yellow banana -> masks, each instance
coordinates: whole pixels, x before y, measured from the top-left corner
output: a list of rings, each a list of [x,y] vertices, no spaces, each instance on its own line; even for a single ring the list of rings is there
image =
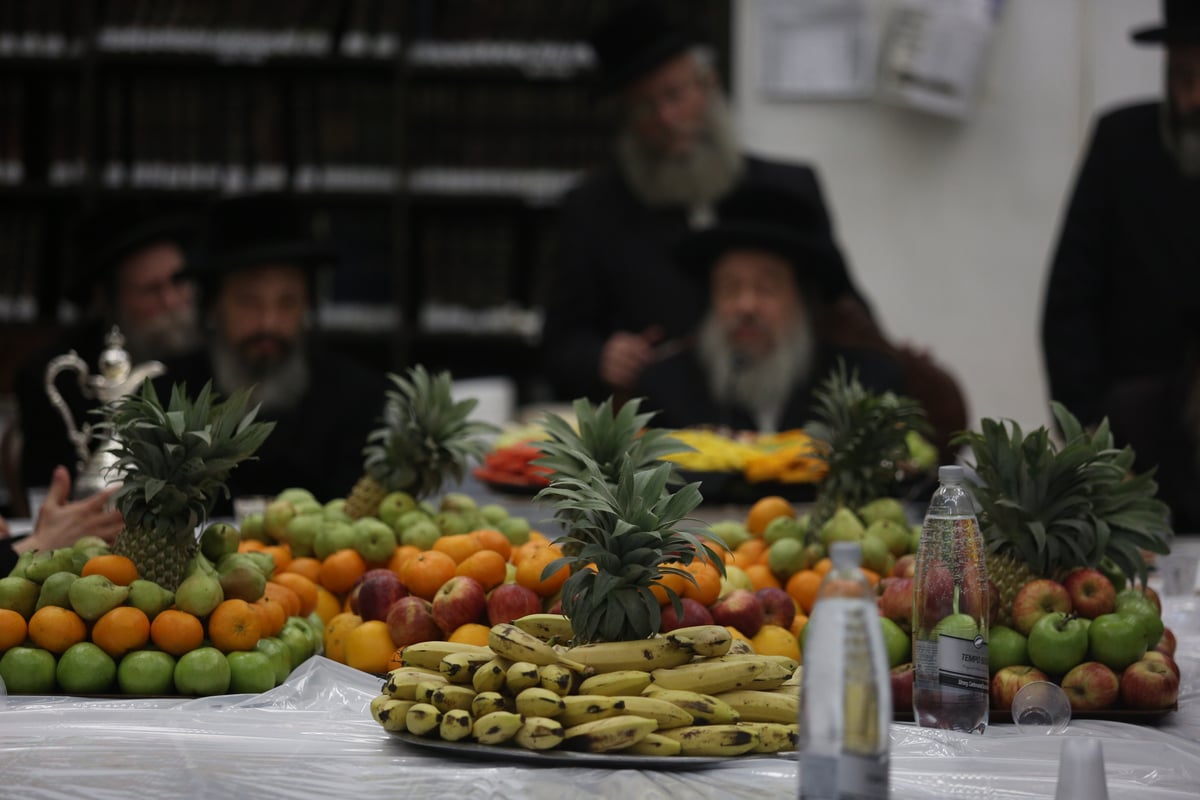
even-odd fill
[[[473,717],[478,718],[494,711],[512,711],[506,698],[497,691],[479,692],[472,701],[470,710]]]
[[[768,691],[781,687],[794,673],[786,666],[778,662],[768,661],[763,670],[753,676],[748,684],[743,688],[761,691]]]
[[[561,696],[555,692],[540,686],[526,688],[515,696],[515,711],[525,717],[537,717],[554,718],[561,714],[565,708],[565,704]]]
[[[422,682],[431,682],[446,683],[446,678],[439,673],[417,668],[400,668],[390,672],[384,684],[384,691],[394,699],[401,700],[414,700],[416,688]]]
[[[443,679],[439,681],[431,680],[423,680],[418,682],[415,687],[413,699],[419,702],[432,704],[434,693],[444,686],[450,685]]]
[[[702,692],[715,695],[724,692],[749,686],[752,679],[769,667],[779,667],[770,662],[746,659],[744,660],[709,660],[691,663],[669,669],[655,669],[652,674],[655,684],[666,689],[678,689]]]
[[[392,732],[403,732],[407,730],[406,718],[408,711],[416,702],[410,700],[406,701],[389,699],[379,711],[378,720],[385,730]]]
[[[735,638],[732,642],[729,650],[727,651],[726,655],[749,654],[755,654],[753,647],[749,642]]]
[[[729,630],[723,626],[717,625],[703,625],[675,629],[665,634],[666,638],[696,655],[712,657],[725,655],[729,650],[733,641],[733,637]]]
[[[758,736],[758,744],[752,752],[759,753],[775,753],[792,751],[796,749],[798,738],[798,727],[797,723],[761,722],[744,722],[739,725],[754,730]]]
[[[560,664],[551,664],[538,667],[539,677],[539,685],[560,695],[569,695],[576,684],[578,673]]]
[[[570,648],[566,653],[570,658],[584,664],[594,673],[602,673],[638,669],[648,672],[657,669],[681,665],[689,662],[693,654],[665,637],[648,639],[588,644]]]
[[[640,717],[623,715],[583,723],[568,727],[564,732],[564,745],[576,749],[581,749],[591,752],[606,752],[623,749],[638,742],[657,728],[656,720]]]
[[[502,744],[513,738],[522,725],[522,719],[519,714],[506,711],[494,711],[476,719],[472,731],[475,740],[481,744],[492,745]]]
[[[505,686],[507,670],[512,665],[508,660],[496,657],[477,668],[472,676],[471,682],[473,687],[477,692],[498,691]]]
[[[788,656],[783,655],[763,654],[728,654],[715,660],[753,659],[770,661],[784,667],[791,674],[801,665],[798,661]]]
[[[634,744],[622,750],[623,753],[653,756],[670,756],[679,755],[681,748],[680,743],[655,732],[651,732]]]
[[[799,694],[782,695],[769,691],[735,690],[717,695],[717,697],[727,703],[738,712],[743,722],[766,722],[791,723],[797,720],[799,709]]]
[[[681,745],[680,756],[734,756],[746,753],[758,746],[758,734],[754,729],[735,724],[719,724],[675,728],[660,732],[663,736],[677,741]]]
[[[524,631],[546,641],[568,642],[573,638],[574,634],[569,618],[561,614],[535,613],[513,620],[513,624]]]
[[[644,695],[669,702],[691,714],[696,725],[737,723],[741,716],[728,704],[711,695],[685,690],[670,690],[659,688],[652,684],[643,691]]]
[[[447,654],[439,663],[439,670],[450,682],[458,684],[468,684],[472,682],[473,675],[478,668],[490,662],[496,656],[487,648],[485,652],[463,652]]]
[[[532,750],[545,750],[554,748],[563,742],[565,730],[561,723],[554,719],[536,716],[526,716],[513,738],[514,742],[520,746]]]
[[[380,713],[385,703],[393,699],[390,694],[385,692],[372,699],[370,703],[370,709],[372,716],[376,722],[382,723],[380,717]]]
[[[602,695],[572,695],[561,698],[563,705],[563,709],[556,718],[565,726],[569,727],[591,721],[601,720],[624,712],[624,702],[616,698]]]
[[[665,729],[692,725],[695,721],[691,714],[666,700],[640,695],[613,697],[624,704],[624,708],[620,713],[650,718],[656,720],[659,729]]]
[[[410,706],[406,714],[405,721],[406,729],[411,733],[422,736],[438,731],[442,717],[442,712],[432,705],[427,703],[418,702]]]
[[[511,664],[506,673],[505,686],[509,694],[514,696],[527,688],[540,685],[540,675],[537,664],[526,661],[519,661]]]
[[[488,646],[497,654],[515,661],[525,661],[540,665],[561,663],[565,666],[580,670],[584,669],[583,665],[556,651],[550,644],[510,623],[502,623],[494,626],[489,630]]]
[[[648,672],[640,670],[621,670],[596,674],[585,679],[580,684],[577,691],[581,694],[596,694],[612,696],[640,694],[647,686],[651,685],[652,678]]]
[[[439,734],[441,739],[448,741],[457,741],[468,738],[472,734],[473,720],[471,714],[465,709],[452,709],[444,712],[439,727]]]
[[[472,688],[453,684],[446,684],[434,691],[430,699],[431,703],[441,711],[447,712],[453,709],[464,710],[470,709],[477,694]]]
[[[440,663],[444,657],[453,653],[466,653],[488,652],[487,648],[476,645],[443,641],[438,640],[414,643],[405,647],[401,655],[401,662],[404,667],[418,667],[440,672]]]

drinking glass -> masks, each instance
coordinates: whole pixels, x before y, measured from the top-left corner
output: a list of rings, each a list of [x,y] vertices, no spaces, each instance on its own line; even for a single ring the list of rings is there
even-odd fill
[[[1061,734],[1066,730],[1071,718],[1071,708],[1069,700],[1063,689],[1056,684],[1046,681],[1034,681],[1021,687],[1014,697],[1011,710],[1014,723],[1020,732],[1028,734]]]

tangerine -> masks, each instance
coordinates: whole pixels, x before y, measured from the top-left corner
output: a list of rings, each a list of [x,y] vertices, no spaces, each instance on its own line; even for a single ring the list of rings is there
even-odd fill
[[[286,611],[281,603],[264,595],[251,605],[259,615],[261,627],[261,635],[265,637],[274,636],[280,632],[287,619]]]
[[[265,585],[263,597],[278,602],[283,607],[287,617],[299,615],[301,601],[299,595],[291,588],[273,580],[268,580]]]
[[[104,554],[91,557],[84,565],[80,573],[81,577],[97,574],[107,577],[112,583],[123,586],[128,586],[139,577],[136,565],[132,560],[125,556],[114,554]]]
[[[346,634],[345,647],[345,662],[348,666],[370,673],[381,674],[387,671],[391,658],[396,648],[389,635],[387,624],[380,620],[369,620],[355,627]]]
[[[5,608],[0,610],[0,653],[25,641],[28,629],[28,625],[24,617],[17,611]]]
[[[441,537],[434,542],[432,550],[447,554],[458,564],[481,549],[482,545],[479,539],[467,533],[459,534]]]
[[[802,570],[793,574],[788,580],[785,589],[795,602],[799,611],[806,615],[811,614],[823,576],[815,570]]]
[[[259,615],[251,605],[244,600],[234,598],[222,601],[213,611],[208,618],[208,633],[213,645],[223,652],[253,650],[262,634],[262,627]]]
[[[349,632],[363,623],[362,617],[351,612],[343,612],[334,616],[326,625],[323,634],[324,651],[325,656],[340,663],[346,663],[345,654],[346,638]]]
[[[764,624],[752,639],[751,643],[757,653],[765,655],[782,655],[799,661],[801,656],[798,639],[791,631],[781,626],[773,624]]]
[[[326,623],[341,611],[340,602],[336,595],[331,592],[323,586],[317,585],[318,600],[315,611],[320,618]]]
[[[387,564],[387,568],[399,576],[403,564],[406,560],[417,553],[421,552],[420,548],[413,545],[400,545],[394,551]]]
[[[755,536],[761,538],[768,524],[773,520],[782,516],[793,517],[797,516],[795,510],[791,503],[781,496],[775,495],[770,495],[761,498],[752,505],[746,517],[745,526],[748,532]]]
[[[329,555],[322,562],[319,576],[321,584],[334,593],[348,592],[362,575],[366,572],[367,566],[365,559],[353,548],[344,548]]]
[[[305,577],[314,582],[319,582],[319,577],[321,561],[315,557],[307,556],[292,559],[282,570],[277,568],[276,575],[281,571],[297,573]]]
[[[474,531],[469,534],[480,542],[482,548],[499,553],[506,561],[510,558],[512,551],[512,544],[504,534],[498,530],[490,528],[482,528]]]
[[[426,600],[431,600],[444,583],[456,574],[457,565],[452,557],[441,551],[432,550],[419,552],[404,563],[399,577],[411,593]]]
[[[27,636],[36,646],[55,654],[61,654],[73,645],[85,640],[87,636],[87,626],[83,619],[73,610],[51,605],[47,605],[35,611],[28,621]]]
[[[677,573],[663,572],[660,577],[648,587],[660,605],[670,602],[670,597],[667,591],[668,588],[678,597],[684,597],[687,588],[691,586],[691,581],[686,577]],[[661,567],[681,569],[686,571],[680,562],[666,562]]]
[[[749,577],[754,591],[764,588],[781,588],[781,583],[772,571],[768,565],[757,563],[744,568],[744,572]]]
[[[507,575],[507,561],[500,553],[494,550],[485,549],[472,554],[458,564],[454,575],[459,575],[471,577],[480,583],[485,591],[489,591],[504,582]]]
[[[174,656],[180,656],[201,646],[204,638],[204,629],[199,617],[177,609],[168,609],[159,613],[151,623],[150,634],[151,639],[158,648]]]
[[[293,590],[300,599],[300,605],[297,615],[302,616],[308,616],[316,607],[318,600],[318,584],[298,573],[284,572],[277,574],[273,577],[274,581]]]
[[[695,585],[689,581],[684,587],[683,597],[692,599],[706,607],[711,605],[719,599],[722,587],[722,578],[716,567],[708,563],[694,561],[688,569],[695,581]]]
[[[287,569],[293,559],[292,552],[289,544],[284,543],[272,545],[263,548],[262,552],[272,555],[276,573]]]
[[[757,562],[758,557],[767,550],[768,545],[763,539],[749,539],[741,544],[734,550],[733,557],[733,565],[743,569]]]
[[[544,571],[549,564],[562,556],[561,550],[555,545],[547,544],[525,556],[517,566],[516,575],[516,583],[531,589],[541,597],[548,597],[558,591],[570,575],[570,569],[565,565],[549,576],[544,576]]]
[[[127,652],[141,648],[148,642],[150,635],[150,621],[146,614],[138,608],[130,606],[118,606],[108,611],[95,622],[91,634],[92,641],[114,659],[119,659]]]
[[[446,640],[450,642],[487,646],[490,629],[488,626],[477,623],[465,623],[454,630]]]

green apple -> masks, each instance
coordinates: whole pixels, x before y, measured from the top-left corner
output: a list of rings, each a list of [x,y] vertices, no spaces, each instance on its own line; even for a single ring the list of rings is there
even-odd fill
[[[59,656],[56,672],[56,677],[58,684],[64,692],[75,694],[98,694],[106,692],[115,680],[117,667],[112,657],[94,643],[83,641],[73,645]]]
[[[463,511],[474,510],[478,507],[476,501],[470,496],[461,492],[449,492],[440,499],[438,510],[443,512],[452,511]]]
[[[263,637],[256,643],[256,650],[265,654],[271,659],[274,675],[275,685],[282,684],[287,678],[291,671],[292,665],[290,648],[280,639],[276,637]]]
[[[729,591],[736,589],[742,589],[752,592],[754,591],[753,582],[743,569],[733,565],[726,565],[721,594],[723,596]]]
[[[1124,573],[1111,558],[1104,556],[1097,565],[1097,569],[1108,578],[1113,585],[1115,590],[1119,593],[1125,590],[1127,583],[1127,579]]]
[[[236,651],[225,654],[230,674],[229,692],[237,693],[262,693],[275,687],[276,670],[271,657],[263,652],[255,650],[252,651]]]
[[[995,626],[989,629],[989,674],[993,675],[1003,667],[1015,665],[1029,665],[1027,638],[1017,631],[1006,626]]]
[[[1114,613],[1099,616],[1094,619],[1089,629],[1089,647],[1093,659],[1116,671],[1120,671],[1141,658],[1148,649],[1144,627],[1136,617],[1131,615]]]
[[[1063,675],[1085,660],[1088,650],[1088,628],[1081,619],[1060,611],[1054,611],[1046,614],[1035,623],[1028,636],[1028,647],[1031,663],[1037,668],[1052,675]]]
[[[911,660],[911,636],[902,629],[897,623],[885,617],[879,617],[885,649],[887,653],[890,668],[894,668]]]
[[[243,517],[240,524],[240,535],[242,539],[262,541],[268,541],[268,537],[265,530],[265,521],[263,513],[259,512],[254,512]]]
[[[493,526],[509,516],[509,512],[504,506],[497,504],[486,504],[479,507],[479,511],[485,521],[489,525]]]
[[[771,571],[784,580],[805,567],[805,558],[804,545],[801,540],[793,538],[782,538],[771,544],[767,551],[768,565]]]
[[[465,514],[459,511],[441,511],[434,516],[433,520],[439,529],[443,536],[447,536],[461,534],[469,532],[471,528],[467,518]]]
[[[763,538],[769,546],[783,539],[791,539],[803,543],[804,537],[804,529],[796,518],[788,516],[780,516],[770,521],[763,532]]]
[[[263,527],[266,534],[271,540],[278,542],[283,541],[286,534],[286,526],[297,513],[295,505],[290,501],[277,499],[267,504],[263,514]]]
[[[0,659],[0,678],[4,683],[9,693],[46,694],[53,692],[56,680],[56,661],[54,655],[48,651],[40,648],[21,646],[16,646],[7,650]]]
[[[531,531],[530,523],[524,518],[520,517],[511,516],[497,523],[497,528],[505,535],[513,546],[519,546],[528,542]]]
[[[419,508],[411,510],[404,512],[394,521],[393,528],[397,533],[401,533],[409,527],[420,522],[427,521],[432,521],[432,516]]]
[[[309,626],[301,620],[290,617],[278,635],[279,639],[288,647],[291,657],[291,662],[293,669],[301,664],[313,655],[315,650]]]
[[[965,640],[974,640],[979,632],[979,628],[976,618],[968,614],[959,613],[949,615],[940,620],[932,630],[935,635],[943,635]]]
[[[742,522],[734,520],[724,520],[710,524],[707,534],[720,540],[732,550],[752,537]]]
[[[294,517],[289,521],[285,529],[284,539],[291,549],[293,557],[309,557],[313,555],[314,543],[319,533],[328,520],[328,516],[321,514],[306,514]]]
[[[201,647],[181,655],[174,668],[174,683],[177,691],[182,695],[205,696],[223,694],[228,691],[231,679],[230,667],[224,653],[214,647]]]
[[[416,508],[416,502],[411,494],[401,491],[395,491],[386,495],[380,502],[379,508],[377,513],[380,520],[394,529],[397,522],[404,514]]]
[[[333,553],[343,549],[353,548],[356,536],[353,526],[342,522],[326,520],[314,539],[313,546],[313,552],[316,558],[323,560]]]
[[[405,545],[414,546],[422,550],[429,550],[441,536],[441,532],[432,520],[425,518],[403,529],[400,538],[401,544]]]
[[[889,521],[904,527],[906,540],[908,522],[906,512],[903,503],[895,498],[878,498],[857,509],[857,516],[869,527],[881,521]]]
[[[1163,622],[1156,606],[1148,599],[1143,598],[1139,599],[1128,599],[1123,602],[1118,598],[1116,614],[1134,618],[1142,629],[1147,649],[1153,649],[1162,637],[1164,628]]]
[[[396,538],[392,528],[381,520],[369,517],[365,517],[354,522],[352,528],[355,534],[355,540],[354,547],[368,563],[379,564],[386,563],[393,555],[397,546]]]
[[[289,487],[284,489],[276,495],[275,500],[290,502],[294,505],[298,504],[309,505],[318,503],[312,492],[304,488],[296,487]]]
[[[155,650],[139,650],[127,653],[121,660],[117,667],[116,679],[120,689],[124,694],[151,696],[161,696],[174,692],[174,673],[176,662],[175,658],[166,652]]]

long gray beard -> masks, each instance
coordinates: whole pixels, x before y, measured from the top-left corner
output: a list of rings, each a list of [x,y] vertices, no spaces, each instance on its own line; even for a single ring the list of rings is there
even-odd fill
[[[1165,101],[1161,104],[1160,117],[1160,128],[1164,144],[1185,177],[1190,178],[1200,177],[1200,115],[1193,114],[1186,118],[1181,117],[1172,109],[1170,101]]]
[[[708,106],[703,130],[689,153],[681,156],[665,156],[647,147],[627,124],[619,132],[616,146],[618,163],[622,173],[637,198],[650,207],[684,206],[689,208],[710,205],[731,188],[742,172],[743,164],[731,114],[721,92],[713,88]]]
[[[158,360],[189,352],[200,345],[200,337],[195,310],[191,305],[175,311],[167,311],[144,323],[134,324],[119,314],[115,321],[125,338],[125,345],[134,364],[149,360]]]
[[[302,339],[296,342],[279,362],[264,368],[248,364],[230,343],[218,332],[213,332],[212,359],[215,385],[226,397],[232,392],[252,386],[251,401],[262,406],[263,411],[285,411],[295,407],[308,389],[311,378],[309,366],[305,354],[306,348]]]
[[[698,350],[708,379],[710,392],[720,405],[741,407],[751,412],[762,433],[777,432],[788,399],[795,386],[810,377],[815,355],[815,341],[811,325],[806,322],[798,323],[790,334],[786,335],[769,354],[756,360],[750,359],[731,345],[716,318],[710,314],[702,323],[699,335]]]

